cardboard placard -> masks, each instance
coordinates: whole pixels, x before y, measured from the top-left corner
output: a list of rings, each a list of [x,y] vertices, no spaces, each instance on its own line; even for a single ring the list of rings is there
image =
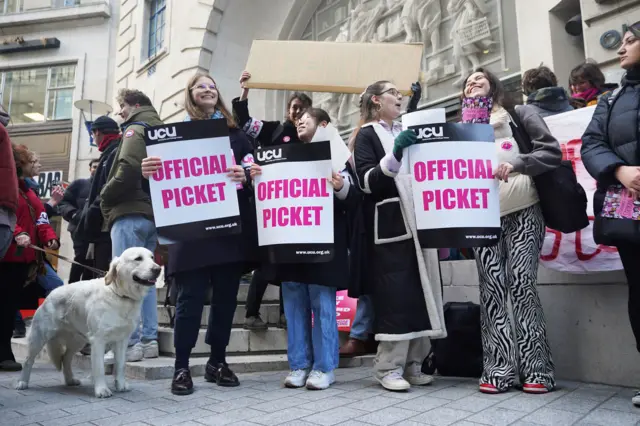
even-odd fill
[[[419,43],[406,44],[400,43],[349,43],[314,41],[274,40],[254,40],[251,49],[246,67],[253,77],[247,82],[247,88],[361,94],[370,83],[381,80],[391,80],[403,94],[408,95],[411,91],[411,84],[419,79],[423,46]]]
[[[235,163],[230,144],[228,128],[224,120],[207,120],[168,124],[145,129],[145,139],[148,155],[160,157],[162,161],[162,168],[149,179],[154,218],[161,244],[166,244],[240,233],[241,225],[237,193],[238,187],[227,175],[227,168]]]

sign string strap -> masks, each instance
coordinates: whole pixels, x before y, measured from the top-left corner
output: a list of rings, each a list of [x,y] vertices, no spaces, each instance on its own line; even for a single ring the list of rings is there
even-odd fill
[[[38,247],[34,245],[30,245],[29,248],[51,255],[59,259],[75,265],[77,265],[101,276],[105,276],[106,272],[99,269],[88,266],[75,261],[64,256],[60,255],[53,251],[48,249]]]

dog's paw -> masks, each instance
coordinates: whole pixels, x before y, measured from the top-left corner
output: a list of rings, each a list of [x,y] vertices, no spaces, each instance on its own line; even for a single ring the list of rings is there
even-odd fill
[[[117,392],[128,392],[132,389],[131,388],[129,384],[126,380],[120,381],[116,380],[115,383],[115,387]]]
[[[69,386],[77,386],[81,385],[81,381],[79,379],[73,378],[71,379],[66,381],[66,385]]]
[[[17,390],[24,390],[28,388],[28,382],[20,380],[20,381],[17,382],[14,387]]]
[[[96,387],[95,390],[95,396],[98,398],[108,398],[112,396],[112,392],[111,391],[108,387],[104,386],[102,387]]]

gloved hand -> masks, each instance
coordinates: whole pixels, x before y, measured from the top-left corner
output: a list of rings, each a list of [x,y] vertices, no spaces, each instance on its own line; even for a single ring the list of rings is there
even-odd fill
[[[419,102],[421,98],[422,92],[421,86],[419,81],[413,83],[411,87],[412,94],[408,104],[407,111],[408,112],[412,112],[416,110],[418,106],[418,102]]]
[[[403,156],[403,149],[409,147],[417,142],[417,137],[416,133],[412,130],[404,130],[395,138],[393,150],[394,157],[399,161],[401,161]]]

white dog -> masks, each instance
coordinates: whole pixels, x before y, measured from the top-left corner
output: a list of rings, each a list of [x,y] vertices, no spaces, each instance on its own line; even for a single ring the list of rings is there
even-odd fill
[[[128,391],[129,387],[125,379],[125,360],[129,337],[137,324],[143,299],[155,283],[161,271],[161,267],[154,262],[153,253],[144,248],[129,248],[119,257],[113,259],[106,277],[59,287],[49,295],[35,313],[28,338],[29,354],[24,364],[21,376],[15,387],[19,390],[27,389],[32,367],[36,357],[46,344],[49,357],[58,370],[62,370],[66,386],[78,386],[81,382],[74,377],[71,368],[73,356],[87,343],[91,343],[91,363],[96,397],[103,398],[113,396],[105,380],[104,358],[106,347],[113,347],[115,356],[115,387],[118,392]]]

